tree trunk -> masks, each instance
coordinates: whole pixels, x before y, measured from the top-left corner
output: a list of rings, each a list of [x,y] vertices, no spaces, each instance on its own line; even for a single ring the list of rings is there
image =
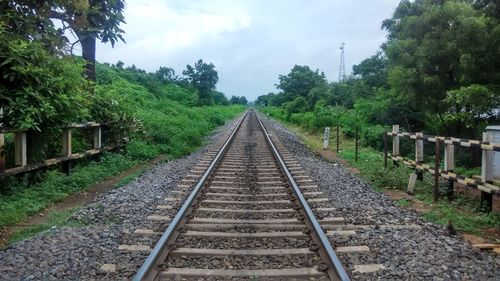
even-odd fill
[[[86,61],[87,62],[86,67],[86,71],[87,79],[95,82],[96,78],[95,64],[96,58],[95,60],[96,52],[96,39],[95,37],[90,35],[82,36],[80,40],[82,47],[82,56]]]

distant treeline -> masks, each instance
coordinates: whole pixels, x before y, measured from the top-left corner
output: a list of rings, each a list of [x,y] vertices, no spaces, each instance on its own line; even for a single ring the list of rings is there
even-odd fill
[[[283,118],[314,130],[339,123],[348,130],[357,127],[361,129],[367,143],[376,146],[380,146],[381,133],[393,124],[398,124],[406,131],[423,131],[433,134],[479,139],[486,125],[499,123],[500,86],[500,3],[494,0],[471,1],[459,0],[448,0],[442,1],[426,0],[406,1],[400,2],[391,19],[384,20],[381,27],[388,32],[388,38],[376,54],[353,67],[352,75],[341,82],[328,82],[324,74],[307,66],[296,66],[286,75],[279,75],[278,93],[270,93],[259,97],[255,104],[279,107],[274,114],[284,114]]]

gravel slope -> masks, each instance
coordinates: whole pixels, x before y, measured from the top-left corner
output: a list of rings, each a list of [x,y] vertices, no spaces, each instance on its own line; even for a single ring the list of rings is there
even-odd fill
[[[356,245],[367,245],[372,251],[368,254],[360,254],[340,255],[342,260],[346,260],[350,262],[348,270],[352,272],[354,264],[383,264],[386,269],[373,274],[365,274],[353,273],[353,280],[500,280],[500,257],[473,249],[459,236],[449,236],[445,234],[445,228],[423,220],[418,214],[413,211],[399,207],[389,198],[383,194],[375,191],[362,179],[353,174],[343,167],[323,160],[314,155],[296,135],[272,120],[266,119],[265,124],[267,129],[278,137],[288,150],[293,153],[298,161],[316,183],[330,197],[332,206],[337,209],[336,216],[341,216],[345,218],[347,223],[370,225],[366,230],[356,230],[357,234],[350,237],[333,239],[335,246]],[[410,225],[415,226],[410,228],[396,229],[401,225]]]
[[[221,141],[225,140],[235,124],[236,119],[217,129],[213,134],[207,138],[207,145],[196,152],[186,157],[165,163],[159,164],[136,180],[125,186],[101,195],[92,203],[82,208],[74,215],[74,219],[86,222],[89,226],[73,228],[72,227],[54,228],[28,240],[21,241],[0,252],[0,280],[123,280],[130,279],[147,256],[147,252],[127,251],[118,251],[119,244],[131,244],[135,242],[153,246],[159,237],[144,238],[143,241],[132,241],[130,233],[139,228],[147,228],[148,221],[144,218],[154,213],[156,205],[161,204],[161,200],[168,196],[178,183],[199,160],[205,152],[221,145]],[[109,273],[100,269],[103,264],[116,264],[116,273]]]

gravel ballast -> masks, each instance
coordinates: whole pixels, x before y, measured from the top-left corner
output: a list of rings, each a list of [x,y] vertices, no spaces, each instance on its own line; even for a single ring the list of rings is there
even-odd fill
[[[71,217],[88,225],[83,227],[70,227],[54,228],[29,239],[18,242],[4,250],[0,250],[0,280],[130,280],[148,255],[148,251],[122,251],[117,249],[123,244],[139,244],[153,247],[160,236],[142,236],[133,234],[134,230],[142,228],[150,228],[156,223],[146,219],[147,216],[158,213],[156,209],[157,205],[165,204],[164,198],[177,196],[173,191],[177,185],[199,161],[207,151],[220,147],[236,123],[238,117],[218,129],[207,139],[207,145],[189,156],[168,162],[158,164],[136,180],[124,186],[101,195],[92,203],[83,207]],[[164,210],[174,216],[176,207],[172,210]],[[176,205],[180,206],[181,202]]]
[[[343,167],[323,160],[314,155],[298,137],[272,120],[264,120],[265,124],[270,133],[276,135],[295,157],[304,169],[330,200],[317,206],[336,207],[331,216],[345,217],[347,224],[367,225],[356,230],[356,235],[336,237],[331,239],[334,246],[367,245],[370,249],[370,253],[339,254],[340,259],[345,262],[353,280],[500,280],[500,261],[498,257],[472,248],[459,236],[446,236],[445,228],[426,221],[413,211],[399,207],[389,197],[375,191],[369,184]],[[186,157],[157,165],[138,179],[120,188],[101,195],[92,203],[83,207],[73,215],[73,219],[85,222],[88,226],[55,228],[27,240],[21,241],[0,252],[0,280],[128,280],[133,276],[148,254],[148,251],[123,251],[118,249],[122,244],[131,245],[137,244],[153,247],[159,235],[133,235],[134,230],[142,228],[152,228],[153,222],[146,220],[147,216],[160,213],[155,207],[165,204],[165,197],[180,197],[175,193],[177,185],[210,148],[217,147],[235,124],[234,120],[216,131],[208,140],[207,146]],[[375,273],[356,273],[353,266],[361,264],[381,264],[386,268]],[[176,202],[171,210],[162,210],[162,215],[173,216],[181,202]],[[185,239],[184,244],[195,243]],[[154,231],[163,231],[155,227]],[[247,241],[254,243],[263,241]],[[165,228],[169,222],[164,222]]]
[[[356,229],[356,236],[331,238],[334,246],[366,245],[371,249],[369,254],[339,254],[340,258],[348,263],[347,270],[351,272],[354,280],[500,280],[500,257],[472,248],[460,235],[448,236],[444,227],[424,220],[414,211],[397,206],[389,197],[376,191],[365,181],[340,165],[323,160],[314,154],[296,135],[273,120],[266,119],[264,123],[270,134],[275,134],[287,149],[295,156],[297,160],[323,192],[330,198],[330,205],[336,208],[335,216],[344,217],[348,224],[368,225],[363,229]],[[353,266],[357,264],[381,264],[386,268],[375,273],[356,273]]]

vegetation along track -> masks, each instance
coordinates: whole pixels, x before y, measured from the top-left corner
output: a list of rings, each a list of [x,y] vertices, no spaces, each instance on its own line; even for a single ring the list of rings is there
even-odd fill
[[[327,201],[302,171],[299,165],[287,151],[278,151],[255,112],[251,110],[245,114],[222,147],[211,161],[204,161],[198,172],[203,174],[198,181],[192,181],[186,188],[196,185],[136,275],[134,280],[179,280],[183,279],[206,280],[236,279],[265,280],[350,280],[326,237],[333,234],[324,232],[321,226],[343,222],[342,218],[326,217],[318,221],[308,204],[315,206],[315,212],[327,212],[333,208],[321,207],[321,203]]]

